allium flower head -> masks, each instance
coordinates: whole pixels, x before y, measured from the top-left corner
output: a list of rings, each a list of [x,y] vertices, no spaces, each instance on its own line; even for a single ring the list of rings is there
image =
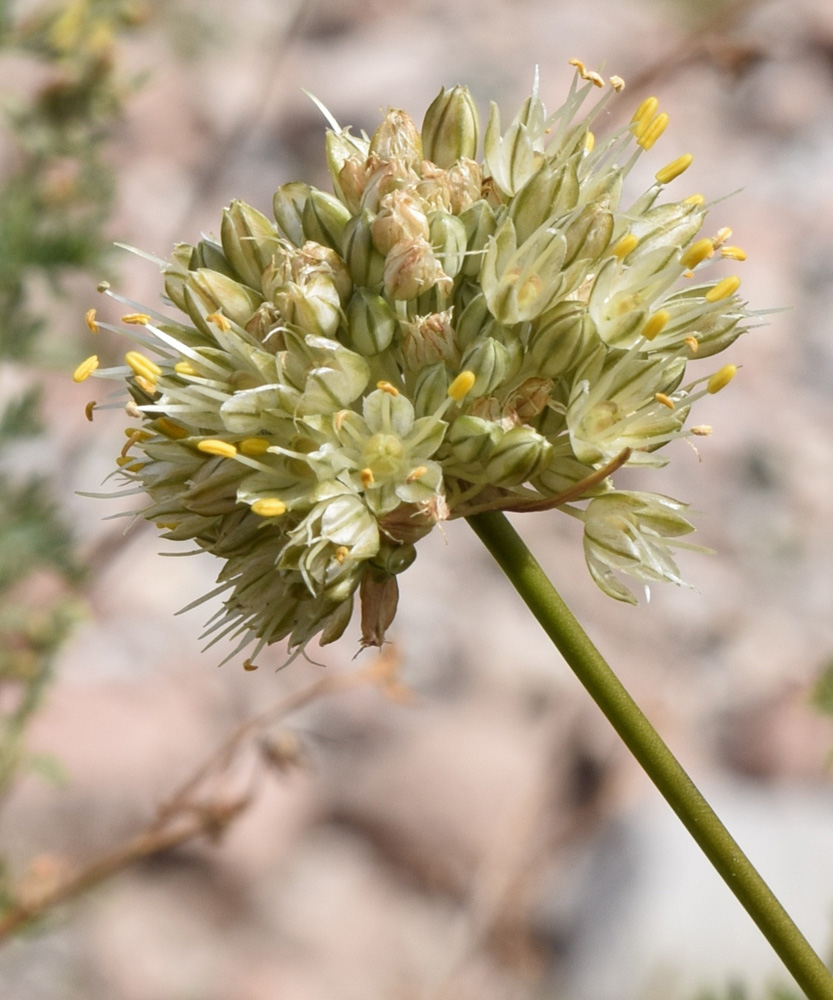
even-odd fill
[[[224,210],[218,237],[178,246],[162,267],[166,303],[179,311],[178,319],[130,304],[123,331],[137,343],[121,367],[102,372],[90,358],[75,372],[78,382],[93,373],[128,383],[131,426],[117,470],[130,489],[150,499],[140,512],[172,540],[188,540],[224,561],[217,584],[226,602],[208,632],[263,646],[283,639],[296,651],[317,634],[323,644],[341,635],[360,594],[364,644],[380,644],[397,608],[397,575],[413,562],[416,542],[441,521],[488,510],[530,511],[557,508],[584,522],[586,558],[594,581],[613,598],[635,602],[620,574],[645,582],[680,580],[671,545],[692,529],[681,503],[665,496],[615,490],[614,475],[623,465],[663,466],[665,444],[709,429],[688,424],[693,404],[731,381],[733,365],[688,376],[688,368],[726,348],[743,332],[750,314],[738,295],[738,277],[705,277],[710,263],[745,259],[742,250],[726,245],[730,230],[703,231],[708,207],[700,194],[669,200],[665,188],[690,166],[690,153],[660,165],[648,190],[628,201],[625,180],[636,161],[654,148],[669,120],[650,97],[636,108],[630,123],[602,142],[590,130],[600,112],[625,86],[617,76],[606,82],[575,59],[576,75],[564,106],[548,115],[536,88],[505,131],[495,104],[485,127],[482,160],[477,160],[481,122],[467,88],[442,89],[426,113],[421,131],[404,111],[391,108],[372,137],[354,135],[331,119],[325,145],[334,194],[294,181],[277,189],[271,218],[241,201]]]

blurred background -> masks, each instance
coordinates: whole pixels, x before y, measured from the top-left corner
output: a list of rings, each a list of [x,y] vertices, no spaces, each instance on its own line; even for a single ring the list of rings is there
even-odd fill
[[[102,391],[72,384],[69,372],[89,353],[115,363],[125,349],[116,337],[87,330],[85,310],[115,321],[124,310],[95,292],[104,277],[126,297],[155,307],[162,287],[156,265],[111,247],[114,240],[165,258],[175,243],[218,231],[222,206],[238,197],[268,213],[274,188],[296,178],[327,188],[323,117],[303,91],[317,96],[340,123],[372,132],[388,105],[407,109],[417,121],[442,85],[469,84],[484,113],[494,98],[508,120],[529,92],[537,65],[546,106],[559,106],[572,77],[571,56],[628,84],[607,118],[611,128],[627,121],[639,100],[655,92],[672,120],[644,175],[687,151],[696,157],[681,183],[715,201],[708,230],[727,225],[750,256],[740,272],[751,309],[776,310],[729,352],[741,369],[730,389],[702,404],[697,416],[716,430],[695,452],[679,441],[669,468],[629,480],[693,504],[700,542],[716,552],[680,557],[690,589],[659,588],[638,608],[617,605],[596,589],[585,569],[577,524],[553,512],[515,522],[588,631],[818,950],[833,952],[833,803],[829,668],[833,659],[833,9],[828,0],[444,0],[306,0],[45,1],[0,4],[0,495],[0,908],[39,900],[95,860],[128,846],[113,875],[0,946],[0,996],[14,1000],[657,1000],[786,996],[787,974],[542,635],[464,522],[431,534],[406,576],[381,684],[344,681],[375,665],[372,651],[355,660],[359,631],[281,671],[282,650],[262,655],[255,673],[216,647],[203,655],[199,635],[211,605],[175,618],[174,612],[212,588],[218,567],[210,557],[162,558],[154,529],[107,518],[131,504],[76,496],[100,488],[125,440],[117,409],[85,419],[84,405]],[[145,850],[130,839],[153,827],[158,808],[236,726],[327,676],[343,686],[241,739],[231,767],[220,759],[177,820],[205,834]]]

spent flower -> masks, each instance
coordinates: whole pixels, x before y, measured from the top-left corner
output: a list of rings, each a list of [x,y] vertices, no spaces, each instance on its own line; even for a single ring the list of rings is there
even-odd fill
[[[380,644],[397,608],[397,576],[414,561],[416,543],[442,521],[490,510],[561,510],[583,522],[585,556],[592,577],[609,596],[634,602],[623,573],[643,583],[682,581],[672,550],[692,528],[682,503],[662,495],[618,490],[613,479],[622,465],[663,466],[671,441],[710,430],[688,422],[694,404],[732,381],[734,365],[686,376],[692,366],[728,347],[750,324],[738,276],[705,277],[715,261],[745,259],[726,229],[703,233],[708,207],[700,194],[668,201],[665,191],[692,163],[688,152],[659,167],[648,190],[624,203],[625,179],[639,158],[653,149],[669,122],[654,97],[640,103],[627,126],[599,140],[590,128],[609,100],[621,100],[622,79],[605,80],[574,59],[577,72],[565,104],[548,115],[536,88],[504,132],[496,104],[484,131],[483,159],[476,161],[481,128],[475,103],[465,86],[440,91],[419,129],[403,110],[390,109],[373,136],[355,136],[331,119],[326,144],[333,194],[298,181],[285,184],[274,194],[274,221],[245,202],[235,201],[221,215],[220,238],[179,245],[161,266],[166,302],[181,314],[175,319],[128,302],[122,332],[136,343],[120,367],[101,370],[95,357],[78,365],[77,382],[93,375],[127,383],[131,424],[116,473],[133,492],[149,499],[139,512],[173,541],[188,540],[223,560],[216,592],[226,601],[208,629],[214,640],[228,634],[261,647],[284,639],[297,652],[316,634],[324,644],[343,633],[359,595],[364,644]],[[89,328],[108,327],[88,313]]]

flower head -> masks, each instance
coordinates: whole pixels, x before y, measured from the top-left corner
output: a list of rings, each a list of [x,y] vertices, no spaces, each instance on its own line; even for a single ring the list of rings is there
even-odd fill
[[[750,314],[740,298],[738,276],[701,277],[717,260],[743,261],[744,251],[727,245],[729,229],[704,234],[707,207],[699,194],[668,201],[664,191],[692,162],[688,152],[659,167],[648,190],[625,202],[626,178],[638,158],[650,152],[669,123],[654,97],[641,102],[627,126],[599,141],[590,129],[608,100],[622,100],[619,77],[606,81],[574,59],[577,73],[564,106],[548,115],[536,88],[506,129],[494,104],[484,131],[483,159],[476,160],[481,123],[467,88],[441,89],[419,129],[404,111],[391,108],[373,136],[355,136],[332,121],[325,143],[334,194],[295,181],[274,194],[274,220],[239,200],[223,211],[219,238],[178,245],[162,267],[166,300],[181,314],[175,319],[129,304],[123,331],[136,342],[122,367],[101,370],[93,357],[76,369],[77,382],[93,374],[127,382],[132,426],[117,469],[127,485],[150,500],[141,512],[173,540],[188,540],[224,560],[218,582],[226,604],[209,631],[264,645],[283,640],[298,650],[314,635],[329,643],[347,627],[356,593],[360,594],[364,643],[380,644],[397,607],[396,575],[413,562],[416,543],[440,521],[486,510],[561,509],[584,522],[586,563],[599,586],[616,599],[633,600],[619,573],[647,582],[681,580],[668,541],[690,531],[683,504],[660,495],[616,490],[612,478],[622,465],[662,466],[670,441],[707,430],[687,424],[694,404],[731,381],[734,365],[687,377],[688,368],[726,348],[743,332]]]

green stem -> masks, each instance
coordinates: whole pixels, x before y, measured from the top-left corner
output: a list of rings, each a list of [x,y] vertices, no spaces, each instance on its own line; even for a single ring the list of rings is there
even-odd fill
[[[727,885],[745,908],[810,1000],[833,1000],[833,977],[632,698],[579,624],[513,527],[499,511],[473,515],[467,520],[560,652]]]

